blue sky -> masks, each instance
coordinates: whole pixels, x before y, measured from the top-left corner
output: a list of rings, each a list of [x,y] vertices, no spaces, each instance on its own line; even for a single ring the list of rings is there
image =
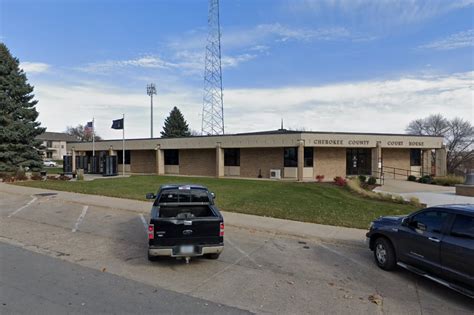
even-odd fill
[[[296,129],[338,131],[401,132],[411,119],[437,113],[473,120],[473,72],[474,0],[445,1],[441,0],[422,1],[306,0],[257,1],[221,0],[221,19],[225,123],[227,132],[240,132],[278,128],[282,117],[286,127]],[[172,107],[179,106],[192,129],[200,130],[203,76],[208,4],[206,0],[152,1],[97,0],[51,1],[0,0],[0,38],[20,60],[37,95],[41,122],[51,131],[63,131],[67,125],[83,124],[95,116],[98,133],[107,138],[117,138],[121,135],[110,129],[110,121],[125,113],[127,120],[127,135],[131,137],[149,137],[149,99],[145,91],[146,84],[153,81],[159,88],[155,106],[155,135],[161,130],[163,121]]]

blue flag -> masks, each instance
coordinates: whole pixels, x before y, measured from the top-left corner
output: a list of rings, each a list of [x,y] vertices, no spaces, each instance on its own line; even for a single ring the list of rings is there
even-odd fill
[[[124,120],[123,118],[121,119],[113,120],[113,123],[111,128],[114,129],[123,129],[124,127]]]

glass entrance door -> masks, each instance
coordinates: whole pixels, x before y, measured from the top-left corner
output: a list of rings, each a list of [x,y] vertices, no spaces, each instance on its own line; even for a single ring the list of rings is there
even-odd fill
[[[371,175],[371,148],[348,148],[346,151],[346,175]]]

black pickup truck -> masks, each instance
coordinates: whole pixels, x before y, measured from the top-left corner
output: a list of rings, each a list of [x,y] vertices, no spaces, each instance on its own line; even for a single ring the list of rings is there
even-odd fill
[[[474,204],[465,205],[448,205],[432,207],[420,210],[407,216],[391,216],[381,217],[371,223],[369,232],[367,234],[370,249],[374,252],[375,261],[379,267],[385,270],[394,269],[397,265],[455,290],[474,299]]]
[[[149,260],[156,260],[159,256],[178,257],[184,257],[188,263],[191,257],[202,256],[212,259],[217,259],[223,250],[224,224],[223,218],[214,202],[216,196],[205,187],[197,185],[165,185],[160,187],[158,194],[148,193],[145,198],[154,200],[151,212],[151,216],[148,228],[148,235],[149,243],[148,256]]]

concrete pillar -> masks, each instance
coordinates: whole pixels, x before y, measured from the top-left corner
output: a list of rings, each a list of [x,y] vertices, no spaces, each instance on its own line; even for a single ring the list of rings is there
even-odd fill
[[[432,171],[432,153],[431,149],[426,149],[428,150],[422,150],[422,176],[427,175],[431,175]]]
[[[443,146],[442,148],[438,149],[435,150],[435,159],[436,171],[435,175],[438,176],[446,176],[447,172],[447,159],[446,161],[447,155],[446,148]]]
[[[304,142],[303,140],[299,140],[298,146],[297,159],[297,180],[299,181],[303,181],[303,177],[304,171],[303,173],[304,167]]]
[[[381,144],[378,140],[376,146],[376,147],[371,149],[371,157],[372,155],[371,164],[371,175],[377,178],[381,178],[382,166],[382,151]]]
[[[156,151],[156,171],[157,175],[163,175],[165,174],[164,159],[164,150],[160,149],[160,146],[157,146]]]
[[[72,148],[72,171],[73,173],[76,172],[76,152],[74,148]]]
[[[222,148],[220,143],[218,143],[216,147],[216,176],[217,178],[224,177],[224,149]]]

